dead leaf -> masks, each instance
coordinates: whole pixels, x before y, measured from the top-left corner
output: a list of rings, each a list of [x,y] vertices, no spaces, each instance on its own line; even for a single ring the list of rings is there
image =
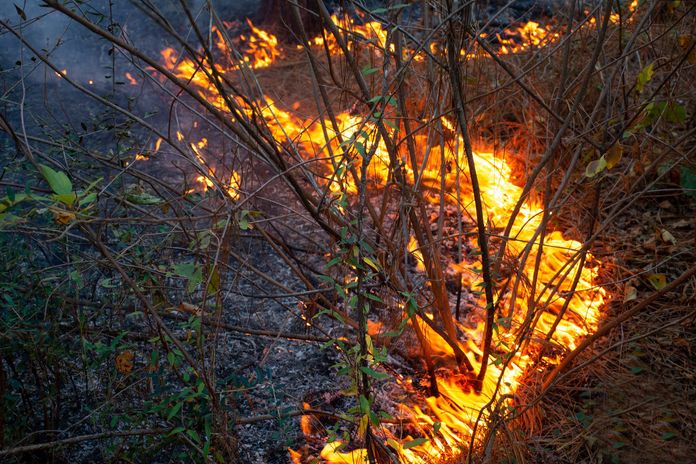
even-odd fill
[[[586,167],[585,176],[591,178],[602,172],[607,166],[607,162],[604,156],[603,156],[598,159],[590,162]]]
[[[644,241],[642,245],[644,249],[651,251],[655,251],[656,249],[656,241],[655,237],[650,237],[650,238]]]
[[[673,228],[687,228],[692,226],[691,222],[685,219],[681,219],[671,224]]]
[[[21,18],[23,21],[27,21],[27,17],[26,14],[23,9],[18,6],[16,4],[14,5],[17,13]]]
[[[201,308],[192,304],[186,302],[182,302],[177,308],[179,311],[190,314],[196,316],[200,316],[202,313]]]
[[[652,273],[648,275],[648,279],[651,285],[657,290],[664,288],[667,284],[666,274],[658,274]]]
[[[118,372],[125,375],[130,373],[133,368],[134,353],[129,350],[125,350],[118,355],[117,356],[115,362]]]
[[[630,285],[627,285],[624,292],[624,297],[623,302],[626,303],[633,300],[637,299],[637,290],[634,286]]]
[[[53,215],[55,221],[61,225],[65,225],[76,219],[76,214],[73,212],[59,208],[50,206],[49,209]]]
[[[687,34],[683,34],[678,36],[677,41],[680,48],[685,49],[688,47],[691,41],[691,36]]]
[[[620,143],[616,143],[608,150],[605,156],[607,169],[611,169],[618,164],[622,157],[623,153],[623,148]]]
[[[676,239],[670,232],[665,229],[661,229],[661,236],[662,240],[666,243],[672,243],[670,244],[675,245],[677,244],[677,240]]]

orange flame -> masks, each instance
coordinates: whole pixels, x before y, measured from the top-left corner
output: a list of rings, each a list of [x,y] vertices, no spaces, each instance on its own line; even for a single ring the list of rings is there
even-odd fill
[[[581,267],[575,257],[583,245],[555,231],[547,234],[542,249],[537,234],[543,215],[542,204],[528,200],[514,220],[507,254],[516,257],[529,254],[520,272],[525,283],[520,285],[514,303],[505,295],[498,294],[502,302],[499,314],[510,314],[508,320],[499,324],[493,342],[495,348],[480,392],[474,391],[467,376],[450,373],[437,379],[440,396],[423,398],[411,390],[409,404],[402,405],[402,414],[413,419],[415,435],[426,440],[412,446],[413,436],[400,437],[386,425],[379,428],[387,443],[404,463],[426,463],[451,457],[469,445],[478,416],[487,404],[515,393],[540,351],[542,344],[535,342],[520,346],[515,336],[528,322],[535,322],[532,340],[549,338],[549,342],[564,349],[573,350],[581,339],[597,328],[606,293],[594,285],[596,270],[589,266]],[[307,121],[277,105],[270,97],[257,102],[234,101],[247,116],[259,115],[278,144],[292,143],[307,160],[316,159],[329,191],[335,194],[353,194],[359,191],[351,170],[366,153],[372,154],[368,172],[370,183],[378,188],[386,186],[393,170],[393,162],[371,119],[346,112],[335,114],[336,127],[329,121]],[[461,139],[450,145],[429,147],[428,136],[417,132],[414,136],[418,153],[431,152],[421,167],[411,167],[407,159],[399,159],[410,183],[437,190],[443,181],[447,190],[461,190],[460,204],[448,197],[449,202],[472,217],[473,194],[465,170],[467,164]],[[506,153],[477,149],[474,156],[487,219],[492,228],[504,227],[511,218],[511,213],[523,190],[511,181],[511,169],[505,160]],[[206,77],[204,69],[189,58],[179,59],[173,49],[164,49],[162,56],[168,69],[197,88],[201,95],[218,108],[226,108],[217,90]],[[280,55],[277,39],[249,23],[252,33],[241,38],[249,53],[245,60],[252,67],[269,67]],[[533,21],[515,30],[521,41],[500,38],[500,53],[517,53],[558,38],[559,34]],[[459,327],[465,336],[460,340],[462,351],[476,355],[470,360],[479,371],[486,301],[479,297],[469,321]],[[387,43],[387,34],[379,22],[356,25],[351,19],[332,17],[337,25],[383,51]],[[322,460],[331,463],[367,464],[367,451],[362,448],[344,452],[341,441],[336,440],[326,445],[321,452]],[[480,261],[472,258],[452,265],[450,270],[461,276],[462,286],[475,296],[481,285]],[[453,348],[426,324],[414,319],[429,344],[434,356],[440,359],[454,359]],[[189,146],[207,173],[198,177],[204,191],[214,186],[215,170],[206,165],[202,150],[206,148],[207,140]],[[227,193],[233,199],[239,198],[241,177],[232,170]],[[313,46],[325,46],[334,53],[339,53],[333,37],[327,34],[327,44],[321,36],[312,40]],[[407,248],[418,259],[418,270],[423,271],[422,256],[415,239],[411,236]],[[538,257],[542,265],[535,280],[533,266]],[[290,450],[292,462],[300,462],[301,454]],[[439,193],[426,198],[435,204],[439,203]],[[443,118],[441,123],[453,132],[454,126]],[[557,322],[557,316],[566,305],[565,315]],[[398,381],[408,391],[410,383]],[[596,262],[588,252],[587,263]],[[184,136],[177,131],[179,142]],[[303,430],[309,422],[302,421]]]
[[[500,50],[500,54],[520,53],[529,49],[537,47],[559,38],[560,34],[552,31],[550,26],[543,27],[535,21],[530,21],[519,27],[505,31],[513,35],[519,36],[521,40],[514,38],[503,38],[498,34],[498,39],[501,45]]]
[[[247,19],[247,23],[251,29],[251,33],[246,36],[240,36],[241,41],[246,43],[246,50],[244,60],[253,68],[264,68],[270,66],[277,58],[281,56],[281,51],[278,46],[278,40],[276,36],[262,29],[255,27],[251,21]]]
[[[129,84],[133,86],[137,86],[138,85],[138,81],[134,78],[130,72],[126,72],[125,75],[126,79],[128,80]]]

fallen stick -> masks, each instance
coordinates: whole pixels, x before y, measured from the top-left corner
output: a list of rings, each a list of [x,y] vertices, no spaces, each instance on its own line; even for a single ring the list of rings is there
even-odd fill
[[[59,446],[74,444],[86,441],[98,440],[117,437],[122,437],[144,435],[158,435],[168,433],[171,429],[137,429],[139,430],[121,431],[115,431],[91,434],[87,435],[82,435],[54,441],[0,450],[0,457],[4,457],[19,454],[43,450]]]

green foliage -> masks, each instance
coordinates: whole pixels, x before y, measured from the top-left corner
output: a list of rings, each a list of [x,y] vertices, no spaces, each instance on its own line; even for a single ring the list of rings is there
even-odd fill
[[[684,166],[680,167],[680,185],[684,190],[685,194],[691,196],[692,198],[696,198],[696,172]]]
[[[41,172],[45,179],[49,184],[52,190],[58,195],[68,195],[72,193],[73,187],[71,182],[65,173],[54,170],[48,166],[44,165],[40,165]]]
[[[647,83],[651,81],[654,73],[654,63],[650,63],[641,70],[637,77],[636,82],[636,88],[639,94],[643,92]]]
[[[675,124],[684,124],[686,117],[686,108],[681,104],[674,101],[662,101],[658,102],[651,102],[646,105],[641,118],[635,126],[635,130],[643,130],[653,125],[662,118],[668,123]]]

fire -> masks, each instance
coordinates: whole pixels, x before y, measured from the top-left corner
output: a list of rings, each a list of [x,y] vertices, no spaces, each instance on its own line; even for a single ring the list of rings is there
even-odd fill
[[[255,27],[251,21],[247,19],[247,23],[251,30],[250,34],[240,36],[240,40],[246,45],[246,50],[244,56],[244,60],[253,68],[264,68],[270,66],[277,58],[281,56],[281,51],[278,46],[278,40],[276,36],[262,29]]]
[[[416,260],[416,269],[421,272],[424,272],[425,270],[422,253],[419,248],[416,240],[414,236],[411,236],[408,243],[407,249]]]
[[[523,25],[510,30],[505,30],[511,38],[504,38],[498,33],[498,40],[501,44],[500,53],[503,54],[520,53],[529,49],[538,47],[559,38],[560,34],[552,31],[551,26],[542,27],[538,22],[530,21]],[[520,36],[521,40],[515,38]]]
[[[617,13],[612,13],[610,16],[609,21],[613,24],[618,24],[621,20],[621,16]],[[638,0],[634,0],[629,4],[628,9],[628,11],[629,15],[633,13],[637,9],[638,5]],[[591,21],[594,22],[594,18],[591,18]]]
[[[383,50],[385,49],[387,41],[387,31],[382,24],[376,21],[369,21],[359,24],[352,18],[347,16],[339,16],[334,14],[330,18],[340,31],[349,33],[353,39],[356,39],[363,43],[369,43]],[[327,33],[325,41],[324,36],[320,35],[310,40],[310,44],[314,46],[321,47],[325,44],[331,54],[336,54],[340,53],[338,44],[333,35]],[[349,49],[352,49],[352,40],[347,43]]]
[[[494,401],[509,402],[546,344],[571,351],[586,336],[596,330],[606,298],[605,290],[594,285],[597,270],[577,259],[583,244],[556,231],[549,232],[541,245],[538,233],[544,215],[543,204],[529,199],[514,219],[507,250],[508,257],[527,256],[520,270],[523,284],[518,287],[515,300],[497,290],[499,320],[493,341],[495,349],[479,392],[475,391],[469,377],[451,372],[437,377],[440,396],[421,398],[408,380],[396,382],[406,392],[401,414],[412,419],[411,435],[401,436],[387,426],[380,427],[378,432],[403,463],[428,463],[452,457],[469,446],[479,415],[486,419],[485,406]],[[369,152],[371,157],[368,173],[371,188],[385,187],[392,175],[393,162],[371,118],[345,111],[335,115],[335,125],[329,120],[305,120],[266,97],[254,102],[232,99],[242,114],[260,116],[278,145],[292,144],[311,165],[332,195],[353,194],[358,192],[354,169]],[[462,192],[458,205],[452,195],[447,196],[448,203],[475,218],[463,141],[457,137],[442,146],[432,146],[427,134],[414,134],[417,153],[431,153],[421,166],[412,166],[404,153],[403,169],[410,184],[437,191],[443,181],[447,190]],[[473,152],[487,219],[491,229],[503,228],[509,222],[513,209],[523,190],[511,181],[512,170],[505,159],[508,153],[479,147]],[[176,76],[186,81],[217,108],[226,109],[227,104],[205,74],[214,68],[204,60],[198,63],[189,58],[178,57],[174,49],[162,50],[163,62]],[[239,38],[247,51],[244,61],[254,68],[268,67],[281,56],[277,38],[248,22],[251,34]],[[559,34],[533,21],[511,31],[518,39],[499,38],[501,54],[518,53],[557,39]],[[459,329],[464,335],[459,342],[463,351],[470,354],[475,371],[479,372],[486,302],[479,296],[476,307]],[[387,32],[379,22],[356,24],[350,19],[333,16],[336,26],[383,50],[387,45]],[[474,296],[481,287],[480,259],[472,256],[462,262],[452,264],[449,269]],[[366,449],[344,450],[339,440],[326,444],[320,455],[325,462],[363,464],[368,462]],[[428,341],[434,358],[454,360],[453,348],[426,324],[416,318],[412,320]],[[216,171],[205,162],[206,138],[189,145],[203,172],[197,179],[204,191],[215,186]],[[241,176],[233,169],[225,188],[229,197],[236,200],[240,194]],[[331,35],[311,39],[312,46],[324,46],[338,55],[338,46]],[[417,260],[417,270],[424,271],[421,252],[414,237],[409,237],[407,248]],[[516,336],[526,326],[534,328],[528,343],[520,343]],[[440,201],[437,193],[424,196],[436,206]],[[454,134],[454,125],[443,117],[442,125]],[[301,462],[301,454],[290,450],[292,462]],[[584,262],[594,264],[597,260],[587,252]],[[219,36],[218,48],[226,50],[227,44]],[[538,258],[542,264],[535,277],[534,265]],[[545,359],[549,363],[557,362],[554,356],[547,353]],[[228,69],[215,69],[221,73],[236,69],[232,63]],[[302,420],[303,428],[309,428],[307,420]],[[183,134],[177,132],[178,141],[183,141]],[[424,439],[410,444],[416,438]]]
[[[233,200],[238,200],[240,196],[241,181],[241,177],[237,171],[231,170],[230,180],[225,190],[228,196]]]
[[[536,288],[520,287],[508,327],[501,323],[492,343],[498,347],[498,358],[509,361],[506,369],[502,369],[502,362],[492,359],[480,392],[475,392],[467,376],[452,374],[437,379],[440,396],[424,398],[425,406],[403,404],[402,413],[420,425],[420,438],[428,438],[424,443],[406,449],[403,444],[415,438],[409,436],[398,441],[387,429],[383,430],[391,447],[395,450],[401,461],[407,463],[426,463],[453,456],[454,450],[467,448],[479,413],[491,400],[514,394],[539,351],[541,345],[518,346],[514,336],[530,315],[538,318],[533,339],[543,340],[555,324],[556,316],[567,302],[566,315],[557,324],[550,342],[571,351],[582,338],[596,329],[605,299],[605,291],[593,285],[595,271],[589,267],[579,268],[579,263],[564,268],[582,244],[555,231],[547,236],[541,251],[535,234],[544,214],[540,204],[529,202],[523,207],[514,223],[508,248],[513,257],[521,255],[527,245],[533,243],[523,271],[527,281],[532,282],[536,255],[541,252],[542,265]],[[506,224],[515,203],[523,190],[510,181],[511,169],[499,155],[489,151],[479,150],[474,153],[482,195],[486,202],[486,213],[491,225],[500,227]],[[326,445],[320,456],[328,463],[367,463],[366,450],[340,451],[340,443],[335,441]],[[435,357],[454,360],[452,348],[425,323],[418,323]],[[459,327],[466,335],[462,347],[465,352],[480,356],[484,322],[479,322],[472,327],[464,323]],[[475,290],[482,283],[475,269],[481,262],[455,264],[457,274],[461,274],[463,287]],[[474,201],[467,180],[462,180],[461,208],[466,209]],[[424,183],[437,181],[441,166],[433,165],[424,169]],[[464,152],[447,151],[446,160],[465,167]],[[484,302],[481,298],[473,320],[482,320]],[[414,237],[409,240],[408,250],[420,258]],[[445,174],[448,187],[455,183],[455,174]],[[573,280],[576,273],[580,275],[575,291],[571,293]],[[535,313],[528,305],[533,299],[539,302]],[[505,304],[500,314],[510,311],[510,302],[503,299]],[[473,361],[475,371],[480,370],[481,365]],[[431,159],[440,160],[439,154],[432,154]],[[434,432],[434,423],[439,423],[438,430]],[[588,262],[594,258],[588,252]],[[419,270],[424,271],[419,259]],[[458,147],[463,147],[463,141],[459,141]]]
[[[134,78],[130,72],[126,72],[125,75],[126,79],[128,80],[129,84],[133,86],[137,86],[138,85],[138,81]]]

